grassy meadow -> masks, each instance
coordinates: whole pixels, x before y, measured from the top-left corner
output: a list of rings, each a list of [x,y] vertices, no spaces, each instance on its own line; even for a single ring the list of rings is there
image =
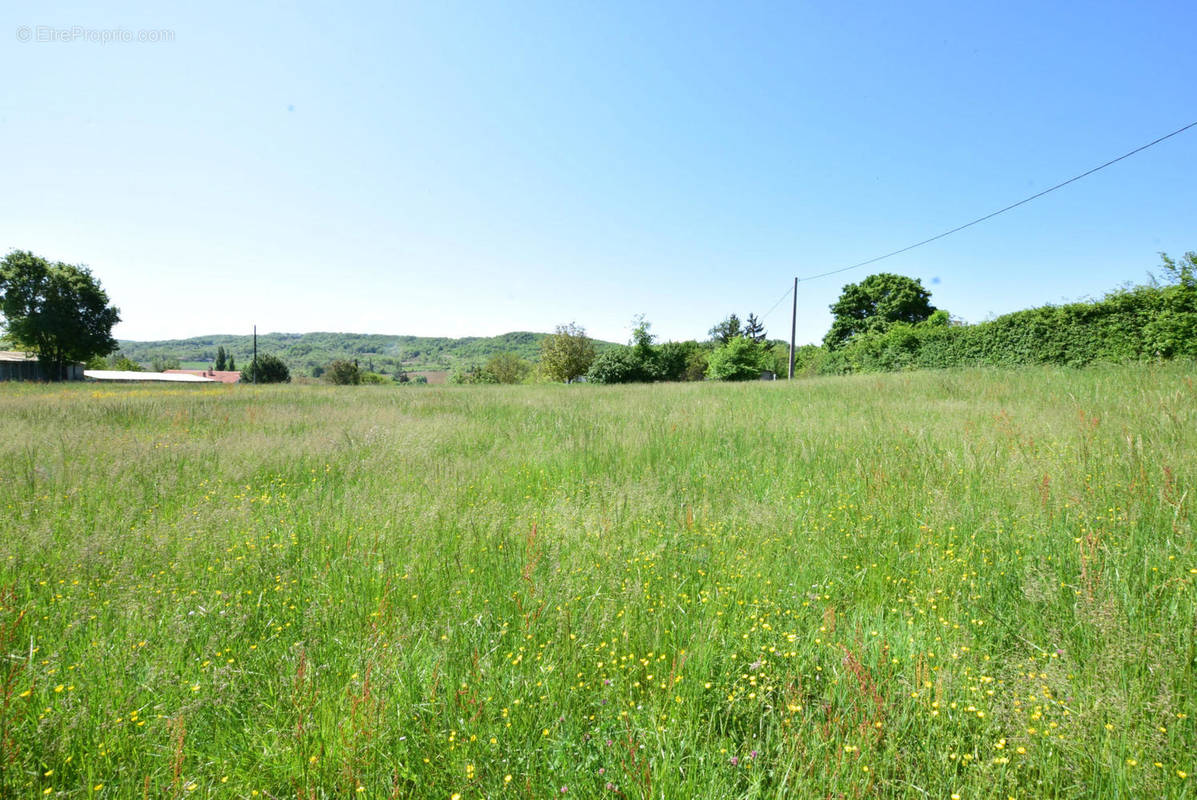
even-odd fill
[[[1178,364],[1159,366],[931,372],[730,385],[443,387],[145,387],[0,384],[0,798],[358,798],[1197,797],[1197,557],[1192,516],[1197,484],[1197,369]]]

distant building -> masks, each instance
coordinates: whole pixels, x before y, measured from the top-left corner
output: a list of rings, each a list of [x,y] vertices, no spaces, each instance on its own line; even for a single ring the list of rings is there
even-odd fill
[[[184,383],[215,383],[214,379],[186,374],[169,374],[161,372],[126,371],[120,370],[84,370],[83,375],[88,380],[104,382],[161,382]]]
[[[164,374],[187,375],[198,376],[221,383],[232,384],[240,382],[241,375],[240,371],[193,370],[172,369],[164,370]]]
[[[0,381],[13,380],[38,381],[45,381],[50,379],[45,372],[42,364],[37,357],[18,351],[0,351]],[[62,375],[57,378],[63,380],[82,380],[84,376],[83,363],[72,362],[64,366]]]

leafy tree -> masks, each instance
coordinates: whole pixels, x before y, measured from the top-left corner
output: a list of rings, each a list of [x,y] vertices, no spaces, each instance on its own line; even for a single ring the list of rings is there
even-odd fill
[[[394,381],[390,376],[368,371],[363,371],[360,376],[360,383],[364,385],[394,385]]]
[[[651,382],[662,379],[662,349],[654,346],[654,336],[650,333],[651,325],[642,314],[633,319],[634,328],[629,346],[606,349],[597,355],[587,373],[587,381],[595,383],[618,383]]]
[[[762,322],[751,312],[748,316],[742,335],[759,344],[765,343],[767,338],[765,329]]]
[[[323,373],[323,379],[334,385],[357,385],[362,383],[362,374],[356,361],[350,361],[342,359],[338,359],[329,363]]]
[[[117,343],[111,333],[113,326],[120,321],[119,309],[108,305],[109,298],[87,267],[50,262],[29,252],[15,250],[0,260],[0,313],[4,318],[4,330],[8,339],[38,356],[48,380],[60,379],[66,366],[72,362],[85,362],[95,356],[105,355],[116,349]]]
[[[705,374],[707,364],[706,349],[703,345],[693,340],[681,342],[666,342],[658,347],[657,354],[658,378],[665,381],[679,381],[702,380]],[[692,365],[701,362],[694,371]]]
[[[119,371],[138,372],[144,372],[144,368],[141,364],[130,359],[126,355],[120,354],[109,359],[109,364],[108,369]]]
[[[635,325],[632,336],[631,345],[646,375],[652,375],[657,372],[656,368],[657,354],[653,347],[653,343],[656,337],[650,333],[651,324],[642,313],[634,318]]]
[[[270,354],[260,354],[256,360],[256,370],[255,364],[252,360],[248,368],[241,370],[241,383],[283,383],[290,382],[291,378],[289,370],[285,363],[277,356]]]
[[[236,371],[235,360],[233,355],[229,353],[226,367],[227,371]]]
[[[219,346],[216,355],[214,369],[217,371],[225,371],[227,367],[227,357],[226,352],[223,346]]]
[[[570,382],[586,373],[595,358],[595,344],[586,334],[584,328],[571,322],[567,325],[558,325],[554,333],[548,336],[542,341],[540,363],[541,369],[548,378],[555,381]]]
[[[522,382],[531,370],[531,364],[514,353],[507,352],[493,354],[487,361],[483,369],[493,377],[495,382],[502,384],[514,384]]]
[[[498,382],[495,376],[482,365],[472,363],[455,369],[449,379],[449,383],[474,385],[487,384],[494,384]]]
[[[1197,252],[1189,251],[1178,262],[1163,252],[1159,253],[1162,263],[1162,267],[1171,284],[1191,289],[1197,287]]]
[[[85,369],[94,370],[107,370],[137,372],[145,371],[143,365],[131,359],[123,352],[117,352],[106,356],[94,356],[85,363]]]
[[[690,381],[701,381],[705,379],[707,370],[709,365],[709,351],[701,346],[690,351],[686,356],[685,373],[685,380]]]
[[[151,361],[151,370],[155,372],[163,372],[169,369],[180,369],[180,362],[178,358],[163,356],[158,356]]]
[[[762,371],[770,368],[766,351],[750,339],[738,336],[731,339],[728,343],[717,348],[710,354],[707,377],[717,380],[732,381],[754,380],[759,378]]]
[[[709,333],[713,341],[721,345],[726,345],[734,338],[739,337],[742,333],[742,329],[741,322],[737,315],[733,313],[712,328]]]
[[[587,383],[608,384],[646,382],[653,380],[646,373],[644,364],[634,347],[624,346],[605,350],[597,355],[586,374]]]
[[[930,293],[924,288],[919,280],[889,273],[878,273],[868,277],[858,284],[849,284],[845,286],[838,301],[830,307],[834,316],[833,325],[823,340],[829,351],[843,346],[855,335],[866,333],[881,333],[897,322],[916,324],[929,318],[936,309],[930,303]]]

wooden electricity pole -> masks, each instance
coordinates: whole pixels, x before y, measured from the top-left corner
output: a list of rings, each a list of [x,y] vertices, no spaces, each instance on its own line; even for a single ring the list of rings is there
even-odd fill
[[[796,315],[798,279],[799,278],[795,277],[793,286],[791,335],[790,340],[788,378],[792,380],[794,376],[795,360]]]

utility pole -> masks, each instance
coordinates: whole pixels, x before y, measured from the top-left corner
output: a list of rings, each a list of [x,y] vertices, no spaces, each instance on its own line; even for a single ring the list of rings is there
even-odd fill
[[[798,278],[794,277],[792,296],[792,316],[791,333],[789,353],[789,361],[788,378],[792,380],[794,376],[795,360],[796,317]]]
[[[256,327],[256,323],[253,327],[253,382],[255,385],[258,381],[257,343]],[[792,371],[792,364],[791,366],[791,373]]]

